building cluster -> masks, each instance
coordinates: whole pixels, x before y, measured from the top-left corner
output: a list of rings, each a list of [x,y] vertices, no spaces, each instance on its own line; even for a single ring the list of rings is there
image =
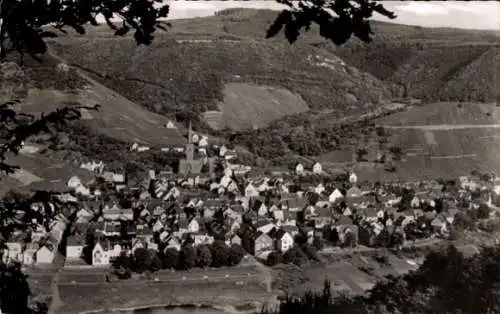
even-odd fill
[[[493,201],[500,192],[493,179],[487,182],[471,177],[460,178],[452,189],[442,182],[395,183],[371,184],[359,181],[356,173],[351,173],[341,182],[330,179],[317,161],[309,171],[300,163],[292,171],[267,174],[252,174],[250,166],[230,164],[231,158],[224,157],[231,152],[225,146],[217,147],[219,153],[212,162],[221,164],[222,171],[202,173],[200,167],[204,159],[197,160],[194,156],[195,146],[191,132],[185,150],[187,158],[180,160],[180,173],[150,171],[142,184],[130,186],[124,174],[105,171],[102,163],[85,164],[88,169],[95,172],[98,178],[87,184],[74,177],[67,182],[73,193],[66,199],[78,205],[74,221],[70,223],[71,233],[66,242],[66,262],[107,267],[116,256],[142,248],[163,252],[171,248],[178,250],[187,243],[197,246],[219,240],[230,244],[241,244],[249,253],[259,257],[276,250],[284,253],[294,246],[298,236],[311,245],[320,241],[324,247],[338,247],[403,245],[405,241],[447,235],[458,212],[465,207],[476,208],[483,204],[494,208]],[[64,231],[69,222],[63,216],[53,222],[48,232],[42,227],[33,230],[28,238],[14,234],[6,241],[7,251],[3,256],[5,261],[16,260],[26,264],[44,264],[51,263]],[[313,176],[318,180],[305,180]]]

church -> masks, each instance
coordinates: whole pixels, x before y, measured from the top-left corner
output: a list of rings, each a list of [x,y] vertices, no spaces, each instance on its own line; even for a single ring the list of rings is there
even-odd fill
[[[210,159],[206,157],[200,158],[199,157],[195,158],[195,145],[193,141],[193,135],[191,121],[189,124],[188,136],[187,143],[185,147],[185,158],[179,160],[179,166],[178,170],[179,174],[189,175],[192,174],[198,174],[202,173],[203,166],[206,164],[210,167],[208,168],[210,169],[214,168],[209,166],[212,164]]]

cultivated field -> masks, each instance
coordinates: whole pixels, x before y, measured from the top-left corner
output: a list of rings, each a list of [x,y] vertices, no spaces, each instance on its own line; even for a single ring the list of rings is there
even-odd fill
[[[219,106],[223,113],[219,124],[219,128],[229,127],[235,130],[241,130],[255,127],[260,128],[265,126],[271,122],[285,116],[305,112],[308,110],[308,106],[301,97],[292,93],[288,90],[283,88],[277,88],[241,83],[232,83],[226,85],[224,89],[224,99]]]

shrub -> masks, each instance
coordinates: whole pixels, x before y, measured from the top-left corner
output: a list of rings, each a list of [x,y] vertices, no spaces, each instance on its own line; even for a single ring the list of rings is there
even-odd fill
[[[271,267],[276,265],[281,262],[282,258],[282,256],[279,252],[275,251],[271,252],[270,252],[265,262],[266,265]]]
[[[177,249],[173,248],[170,248],[166,249],[162,257],[162,265],[164,269],[170,269],[174,268],[178,265],[179,261],[180,252]]]
[[[216,241],[210,246],[210,250],[212,254],[212,267],[219,267],[226,266],[230,265],[230,251],[228,247],[225,242],[221,241]]]
[[[186,270],[192,268],[196,265],[197,259],[197,251],[192,245],[188,244],[183,246],[182,245],[179,257],[179,261],[177,267],[178,269],[182,270]]]
[[[298,248],[294,247],[285,252],[283,256],[283,262],[286,263],[292,263],[298,266],[305,264],[307,262],[308,258],[303,251]]]
[[[237,244],[233,244],[230,248],[230,263],[231,265],[235,265],[239,264],[244,256],[245,256],[246,252],[242,246]]]
[[[200,245],[197,249],[198,260],[197,261],[197,266],[203,268],[210,266],[212,263],[212,255],[209,246],[205,245]]]

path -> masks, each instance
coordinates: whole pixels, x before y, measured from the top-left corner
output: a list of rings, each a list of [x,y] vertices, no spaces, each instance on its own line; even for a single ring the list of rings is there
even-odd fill
[[[52,299],[47,314],[54,314],[58,313],[58,309],[62,306],[62,301],[59,292],[58,284],[60,275],[60,270],[59,268],[54,276],[51,283],[51,287]]]
[[[482,128],[500,128],[500,124],[487,124],[479,125],[481,124],[476,125],[466,124],[453,125],[447,124],[442,124],[438,125],[380,125],[383,127],[389,129],[413,129],[429,131],[455,130],[467,129]]]

